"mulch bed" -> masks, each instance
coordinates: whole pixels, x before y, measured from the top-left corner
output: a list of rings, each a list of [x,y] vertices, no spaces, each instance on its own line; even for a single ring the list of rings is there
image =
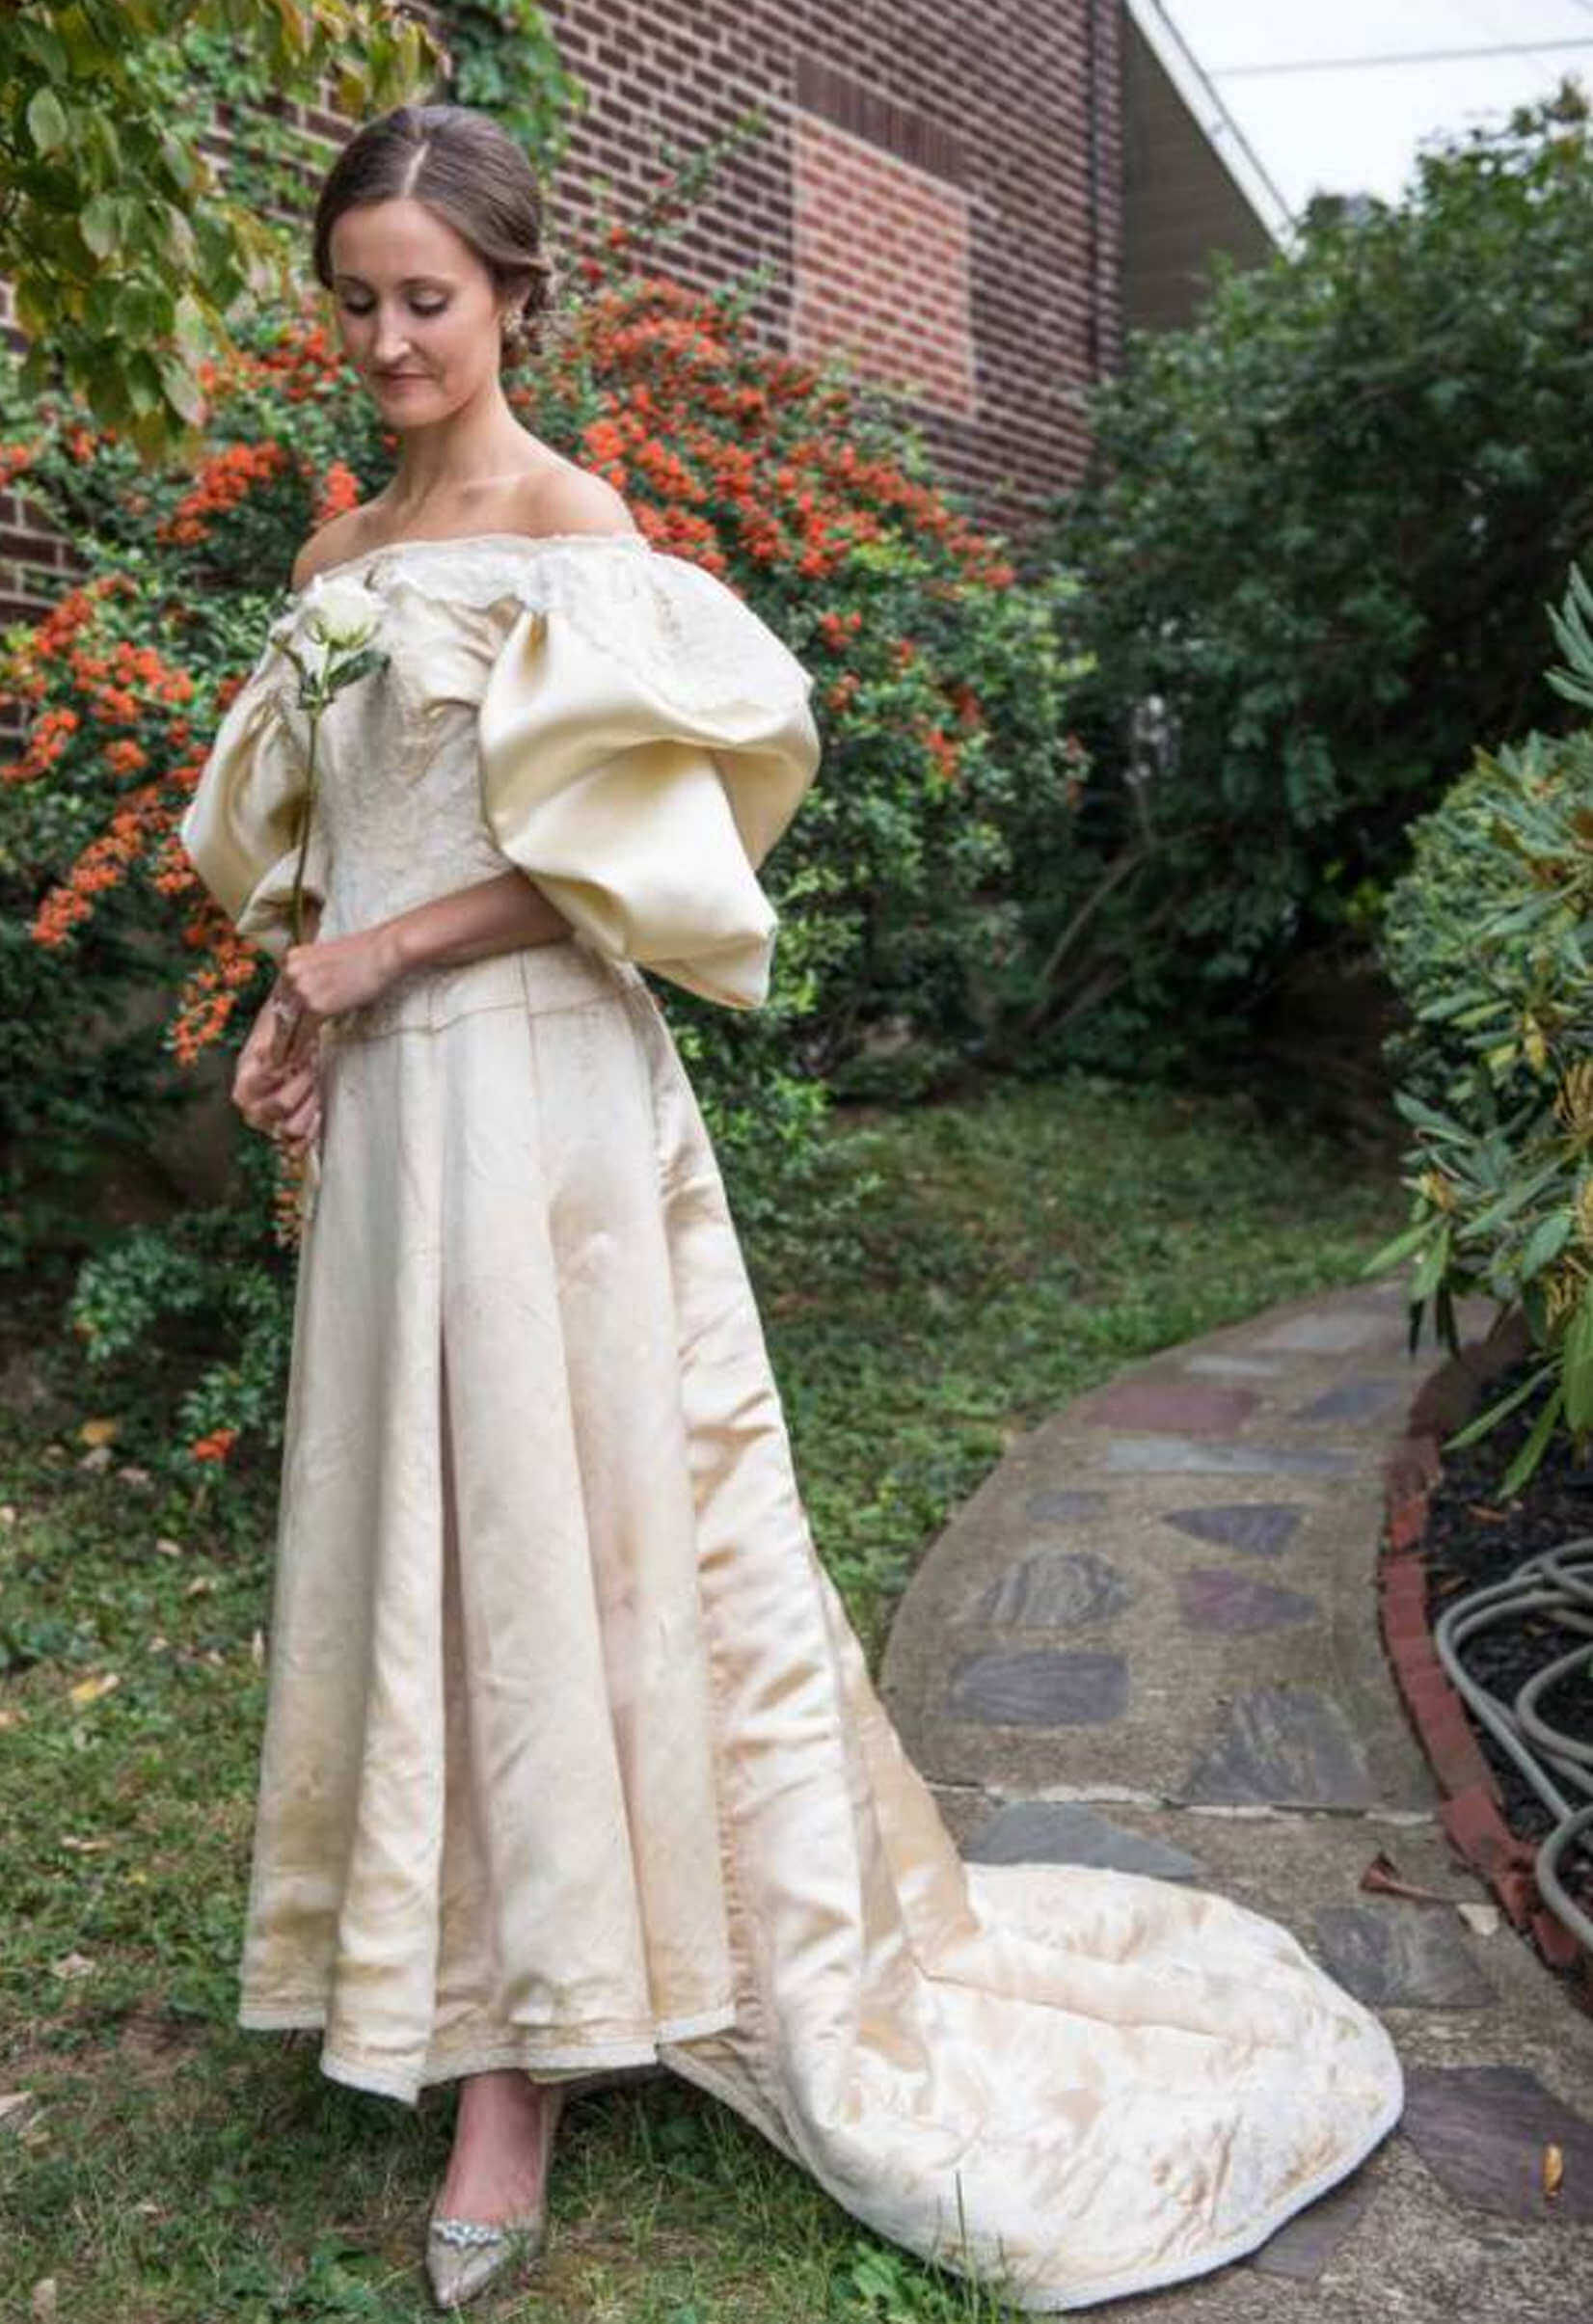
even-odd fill
[[[1522,1358],[1495,1368],[1511,1350],[1509,1344],[1437,1378],[1417,1401],[1407,1442],[1390,1470],[1390,1537],[1383,1567],[1385,1634],[1407,1704],[1447,1797],[1444,1818],[1458,1845],[1491,1880],[1516,1924],[1530,1929],[1551,1965],[1574,1975],[1585,2000],[1593,1991],[1593,1960],[1539,1903],[1529,1870],[1532,1853],[1556,1821],[1510,1757],[1481,1724],[1471,1719],[1431,1652],[1430,1628],[1458,1596],[1508,1578],[1528,1555],[1593,1535],[1593,1461],[1579,1462],[1564,1437],[1556,1437],[1526,1488],[1505,1500],[1498,1484],[1532,1426],[1542,1399],[1531,1397],[1475,1445],[1456,1451],[1438,1448],[1468,1414],[1498,1401],[1531,1375],[1537,1359]],[[1534,1614],[1479,1633],[1464,1649],[1466,1670],[1505,1701],[1543,1664],[1589,1639],[1548,1616]],[[1575,1673],[1540,1702],[1540,1711],[1570,1735],[1593,1745],[1593,1683]],[[1575,1849],[1559,1867],[1568,1893],[1593,1914],[1593,1860]]]

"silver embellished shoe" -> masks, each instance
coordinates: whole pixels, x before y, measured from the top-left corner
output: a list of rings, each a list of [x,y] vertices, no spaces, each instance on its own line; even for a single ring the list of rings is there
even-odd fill
[[[530,2263],[539,2256],[545,2240],[545,2216],[540,2207],[536,2215],[497,2226],[433,2214],[428,2226],[426,2249],[427,2273],[437,2306],[445,2311],[457,2310],[499,2279],[507,2282],[511,2262]]]
[[[546,2240],[546,2182],[554,2136],[565,2094],[557,2086],[548,2103],[543,2157],[543,2194],[533,2209],[508,2221],[491,2224],[433,2213],[428,2224],[425,2255],[427,2274],[437,2307],[446,2311],[456,2310],[495,2283],[508,2283],[511,2267],[528,2267],[540,2255]]]

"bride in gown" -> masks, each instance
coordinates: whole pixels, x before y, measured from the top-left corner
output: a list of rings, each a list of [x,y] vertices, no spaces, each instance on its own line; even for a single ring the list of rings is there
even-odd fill
[[[755,874],[817,772],[808,679],[779,640],[715,577],[648,546],[619,495],[521,428],[501,392],[500,359],[543,303],[536,185],[526,158],[484,116],[433,106],[384,116],[350,141],[322,189],[314,254],[348,355],[401,445],[392,483],[308,542],[256,666],[227,711],[180,829],[206,888],[279,966],[235,1073],[238,1108],[313,1166],[297,1279],[260,1776],[241,1977],[244,2026],[319,2029],[328,2075],[411,2103],[425,2084],[459,2084],[455,2145],[426,2243],[438,2301],[457,2305],[538,2248],[558,2100],[571,2082],[659,2064],[725,2100],[869,2227],[1040,2311],[1082,2307],[1203,2272],[1249,2250],[1364,2158],[1399,2114],[1401,2077],[1387,2032],[1278,1926],[1216,1896],[1109,1869],[964,1865],[889,1723],[807,1528],[779,1401],[711,1144],[644,969],[733,1009],[764,999],[776,922]],[[375,624],[376,665],[335,693],[311,741],[294,663]],[[296,875],[310,917],[292,942]]]

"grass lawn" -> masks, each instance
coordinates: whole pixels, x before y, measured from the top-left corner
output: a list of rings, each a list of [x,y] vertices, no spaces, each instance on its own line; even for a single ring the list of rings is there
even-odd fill
[[[0,2093],[32,2092],[34,2104],[0,2120],[0,2317],[26,2317],[39,2280],[56,2279],[60,2316],[76,2324],[191,2324],[352,2317],[400,2324],[431,2313],[418,2260],[422,2221],[446,2153],[450,2099],[437,2090],[413,2111],[332,2085],[318,2073],[314,2037],[243,2036],[230,2022],[263,1691],[275,1462],[258,1459],[231,1511],[200,1508],[137,1471],[125,1431],[108,1467],[85,1468],[81,1423],[120,1412],[86,1388],[39,1285],[7,1285],[0,1454]],[[1405,1212],[1393,1177],[1223,1102],[1073,1078],[903,1113],[839,1120],[825,1171],[866,1188],[843,1230],[821,1236],[794,1218],[749,1252],[815,1535],[877,1659],[892,1602],[938,1527],[1019,1433],[1123,1363],[1283,1298],[1349,1279]],[[877,2242],[721,2107],[665,2077],[588,2095],[567,2110],[554,2170],[550,2245],[534,2288],[492,2312],[569,2324],[917,2324],[980,2315],[979,2298]]]

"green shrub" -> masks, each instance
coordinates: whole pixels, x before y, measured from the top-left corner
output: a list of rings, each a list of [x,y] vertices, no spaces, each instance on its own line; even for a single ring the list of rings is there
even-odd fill
[[[1505,1481],[1511,1490],[1530,1473],[1556,1426],[1564,1422],[1580,1445],[1593,1436],[1593,727],[1483,753],[1442,806],[1415,826],[1413,867],[1390,895],[1383,957],[1409,1014],[1395,1040],[1400,1110],[1415,1136],[1406,1179],[1414,1196],[1412,1227],[1375,1263],[1413,1258],[1413,1328],[1430,1311],[1439,1334],[1454,1344],[1453,1301],[1478,1289],[1524,1311],[1543,1361],[1525,1393],[1552,1382],[1541,1418]],[[1593,593],[1578,572],[1554,629],[1567,662],[1550,680],[1569,699],[1593,708]],[[1508,1405],[1488,1411],[1467,1435],[1482,1434]]]
[[[1138,338],[1123,371],[1094,399],[1095,458],[1088,484],[1060,506],[1056,542],[1084,583],[1079,619],[1096,672],[1078,710],[1098,770],[1079,813],[1079,839],[1097,863],[1101,902],[1073,945],[1049,1011],[1052,1019],[1093,985],[1124,1019],[1239,1034],[1295,954],[1363,932],[1405,860],[1409,821],[1436,803],[1472,749],[1554,721],[1541,688],[1539,606],[1557,591],[1593,527],[1585,447],[1593,429],[1586,255],[1593,246],[1593,160],[1583,97],[1570,90],[1557,100],[1424,155],[1411,194],[1398,206],[1317,204],[1293,250],[1251,270],[1225,272],[1192,327]]]

